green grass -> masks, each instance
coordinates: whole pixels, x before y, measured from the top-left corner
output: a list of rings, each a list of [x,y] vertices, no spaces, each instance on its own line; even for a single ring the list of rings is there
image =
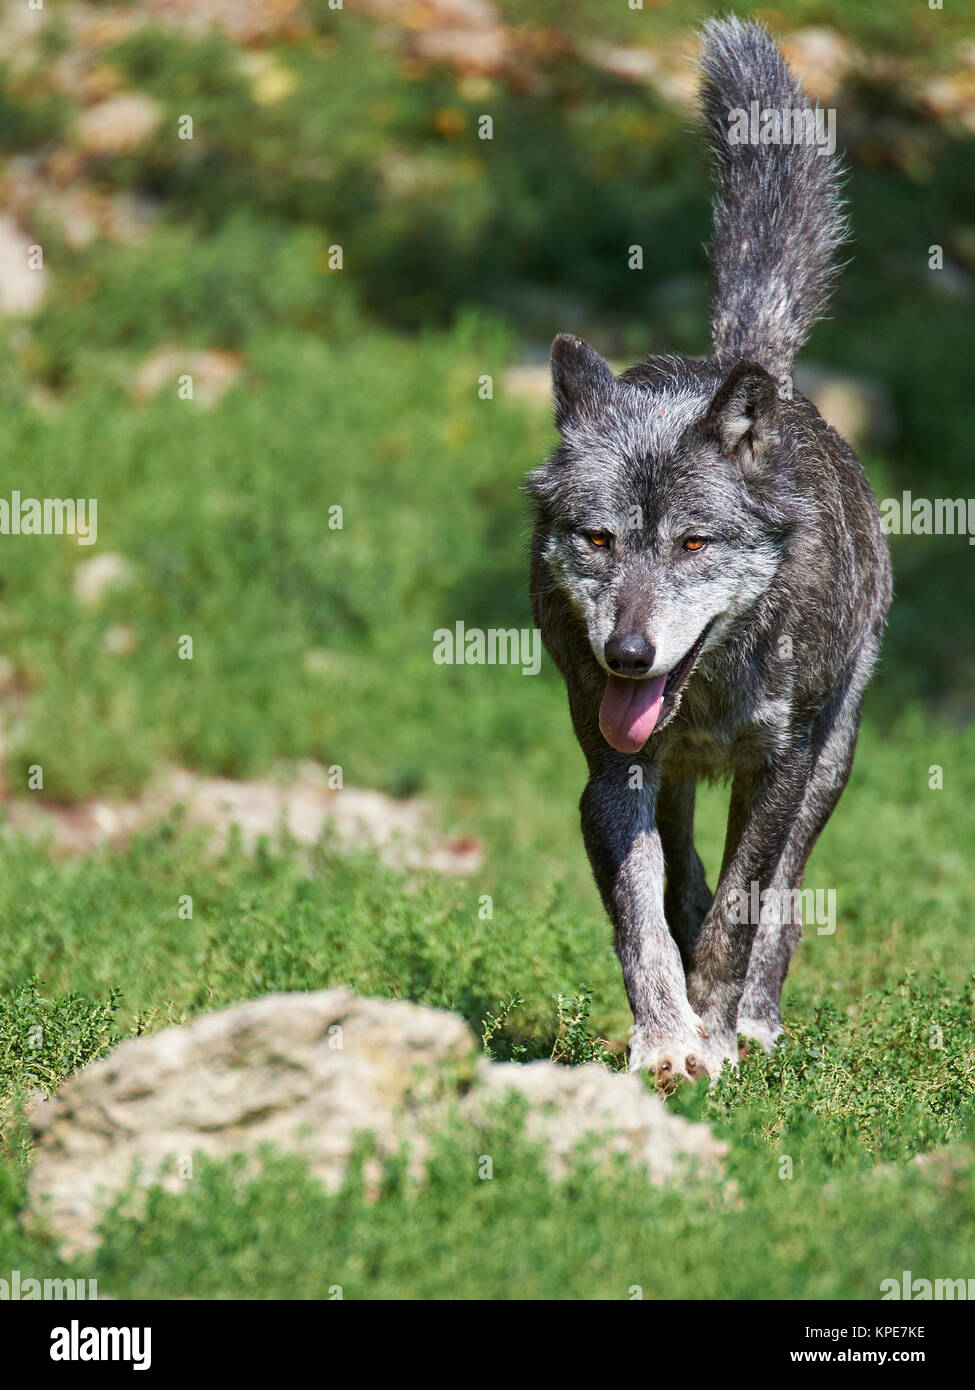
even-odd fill
[[[308,39],[273,50],[297,86],[280,104],[258,105],[229,42],[144,31],[111,55],[122,78],[162,102],[166,120],[143,157],[103,161],[88,172],[100,192],[137,190],[155,199],[159,220],[143,243],[70,248],[54,227],[41,229],[56,288],[34,321],[2,339],[0,438],[10,483],[25,495],[98,497],[98,546],[63,538],[3,537],[0,546],[0,692],[7,791],[59,804],[138,793],[163,762],[233,777],[265,775],[277,760],[311,758],[343,768],[345,784],[426,796],[446,826],[483,842],[484,866],[466,882],[396,873],[323,842],[307,875],[286,843],[211,855],[175,814],[121,850],[56,862],[40,847],[0,839],[0,1271],[61,1272],[49,1233],[21,1226],[30,1150],[21,1107],[120,1040],[270,991],[339,985],[459,1011],[494,1057],[620,1064],[630,1021],[609,928],[585,863],[576,809],[585,774],[556,671],[435,665],[432,633],[441,626],[528,627],[527,521],[518,483],[553,441],[546,411],[505,397],[504,366],[563,328],[589,332],[608,351],[704,347],[706,294],[704,157],[680,113],[577,63],[545,59],[545,92],[463,86],[438,69],[418,76],[373,43],[369,23],[316,5]],[[973,1235],[972,841],[975,767],[970,630],[975,581],[965,538],[895,539],[897,596],[850,783],[810,862],[806,886],[836,892],[836,932],[808,930],[786,987],[787,1044],[771,1058],[755,1054],[713,1090],[685,1087],[666,1103],[713,1126],[730,1143],[726,1178],[666,1192],[582,1165],[564,1189],[552,1185],[512,1119],[492,1137],[495,1179],[479,1182],[467,1140],[445,1133],[426,1184],[413,1188],[393,1164],[379,1201],[365,1201],[357,1175],[333,1197],[280,1155],[251,1183],[232,1164],[204,1164],[185,1194],[111,1216],[98,1255],[75,1272],[127,1296],[384,1297],[630,1297],[869,1297],[904,1267],[932,1276],[967,1274]],[[810,357],[889,384],[899,424],[892,446],[863,451],[877,493],[956,497],[970,492],[968,401],[975,335],[970,301],[941,293],[924,266],[932,240],[963,270],[975,269],[974,144],[907,111],[894,90],[847,93],[878,138],[854,149],[850,191],[857,241],[830,320],[817,328]],[[802,2],[787,27],[823,22],[924,69],[948,64],[959,21],[902,3],[885,7]],[[212,411],[165,392],[141,407],[129,398],[137,362],[161,342],[239,351],[244,376]],[[695,7],[620,8],[611,22],[591,1],[538,9],[532,21],[623,42],[672,37],[695,17]],[[69,139],[70,110],[24,80],[0,79],[6,150]],[[128,560],[130,580],[88,608],[74,597],[77,566],[107,550]],[[696,834],[712,879],[720,859],[727,794],[701,791]],[[486,102],[497,118],[493,146],[475,149],[470,130]],[[177,149],[171,120],[191,104],[200,139]],[[909,1160],[947,1146],[958,1152],[953,1177]],[[644,243],[649,270],[636,283],[618,248]],[[44,791],[26,792],[28,768],[43,766]],[[327,247],[345,247],[345,270],[328,270]],[[130,633],[130,651],[105,647],[117,627]],[[178,659],[181,636],[194,638],[193,661]]]
[[[576,819],[583,774],[558,678],[547,661],[537,679],[505,667],[439,667],[432,661],[432,631],[461,617],[470,625],[528,624],[519,474],[549,439],[546,420],[502,396],[480,402],[474,384],[483,370],[500,377],[508,342],[495,328],[470,319],[453,333],[409,343],[369,330],[340,347],[273,331],[248,352],[249,381],[209,414],[171,398],[137,409],[104,386],[70,394],[50,420],[15,406],[3,422],[12,456],[32,459],[32,491],[90,492],[92,449],[98,456],[99,547],[121,551],[134,566],[132,582],[87,610],[73,598],[73,570],[88,554],[64,539],[7,538],[3,621],[26,699],[8,762],[14,782],[35,761],[45,768],[45,799],[133,792],[162,759],[235,776],[264,772],[273,758],[307,756],[342,765],[347,784],[424,793],[450,826],[482,838],[486,863],[469,881],[403,880],[371,860],[321,846],[310,878],[283,845],[211,856],[175,816],[119,851],[58,863],[23,843],[0,843],[0,916],[4,937],[0,1047],[9,1121],[4,1222],[14,1268],[58,1264],[43,1236],[18,1233],[25,1154],[17,1104],[124,1037],[270,991],[347,984],[362,994],[408,998],[459,1011],[498,1057],[620,1061],[630,1020],[607,924],[588,874]],[[836,933],[807,932],[786,992],[790,1044],[773,1058],[755,1057],[711,1094],[685,1089],[670,1104],[717,1125],[732,1143],[732,1167],[758,1165],[734,1203],[707,1188],[686,1203],[628,1180],[579,1179],[564,1253],[554,1258],[556,1192],[511,1138],[516,1183],[473,1184],[461,1149],[446,1153],[426,1195],[394,1185],[375,1207],[318,1194],[285,1163],[227,1205],[228,1171],[207,1172],[183,1208],[160,1196],[151,1216],[112,1222],[98,1274],[113,1292],[256,1292],[286,1297],[338,1283],[375,1296],[445,1290],[470,1238],[497,1245],[456,1286],[491,1297],[663,1290],[662,1252],[682,1248],[671,1292],[711,1297],[726,1277],[740,1296],[869,1295],[870,1281],[961,1247],[965,1223],[941,1214],[918,1246],[916,1205],[962,1202],[917,1173],[870,1180],[869,1169],[965,1139],[972,1121],[970,808],[975,792],[973,729],[885,696],[882,666],[849,787],[811,862],[806,885],[836,892]],[[698,839],[712,874],[720,857],[725,794],[705,789],[698,812]],[[814,1215],[824,1184],[841,1245],[828,1276],[816,1272],[824,1226]],[[707,1266],[702,1222],[714,1207],[739,1256]],[[747,1232],[741,1201],[756,1222],[789,1233],[784,1264]],[[103,654],[104,631],[123,622],[136,634],[131,654]],[[270,1268],[254,1261],[255,1228],[279,1252]],[[309,1210],[333,1233],[308,1248]],[[334,501],[343,506],[343,530],[330,532],[322,517]],[[538,1218],[517,1251],[504,1231],[523,1227],[532,1210]],[[194,661],[176,659],[179,634],[194,635]],[[783,1153],[794,1161],[794,1182],[776,1176]],[[611,1249],[619,1227],[645,1232]],[[182,894],[193,896],[193,920],[178,915]],[[943,789],[929,788],[931,765],[943,767]],[[942,1219],[953,1243],[936,1245]]]
[[[259,1179],[246,1183],[237,1163],[204,1164],[188,1193],[170,1197],[157,1191],[143,1214],[136,1218],[121,1203],[89,1274],[106,1290],[125,1289],[137,1297],[178,1297],[188,1289],[203,1297],[359,1298],[628,1299],[674,1299],[880,1297],[880,1281],[907,1268],[941,1273],[968,1270],[975,1225],[970,1158],[946,1185],[915,1169],[856,1172],[839,1184],[825,1165],[799,1161],[788,1178],[777,1154],[742,1141],[723,1184],[702,1183],[676,1191],[656,1191],[623,1169],[608,1174],[584,1163],[564,1186],[552,1181],[514,1122],[492,1131],[489,1142],[495,1173],[489,1181],[477,1178],[477,1157],[462,1135],[447,1134],[432,1160],[426,1185],[417,1190],[394,1168],[378,1201],[366,1201],[356,1174],[339,1196],[327,1197],[292,1160],[270,1159]],[[910,1212],[910,1221],[891,1222],[891,1209]]]
[[[8,762],[14,782],[40,761],[47,799],[134,792],[161,759],[237,776],[263,772],[274,758],[307,756],[342,765],[346,783],[423,792],[449,825],[482,838],[486,863],[468,882],[423,878],[407,892],[397,874],[323,844],[309,878],[285,848],[211,857],[175,816],[129,847],[58,864],[24,844],[0,844],[0,917],[4,938],[0,1047],[8,1115],[30,1089],[48,1089],[111,1041],[269,991],[347,984],[360,992],[459,1010],[479,1036],[491,1014],[504,1020],[488,1039],[495,1056],[618,1060],[630,1023],[609,931],[584,861],[575,808],[583,776],[559,680],[547,662],[537,679],[505,667],[437,667],[431,634],[442,624],[527,625],[519,472],[546,444],[548,425],[518,404],[477,400],[476,376],[502,368],[505,338],[474,323],[411,345],[368,330],[342,348],[272,332],[248,354],[249,382],[209,415],[170,398],[137,410],[102,388],[69,396],[49,421],[14,407],[3,422],[12,456],[32,459],[32,491],[89,494],[92,449],[99,459],[99,547],[121,551],[134,566],[132,582],[87,610],[73,598],[73,571],[87,552],[64,539],[9,538],[5,551],[3,624],[26,700]],[[683,1091],[671,1104],[712,1121],[760,1166],[740,1199],[771,1232],[788,1229],[788,1258],[773,1268],[736,1205],[702,1190],[688,1205],[627,1180],[580,1179],[565,1252],[553,1260],[555,1192],[525,1156],[514,1157],[518,1183],[453,1181],[466,1159],[452,1150],[425,1196],[394,1187],[373,1209],[352,1198],[326,1199],[284,1165],[227,1207],[228,1172],[209,1174],[182,1209],[162,1197],[152,1216],[113,1224],[100,1275],[112,1292],[217,1292],[311,1293],[335,1283],[377,1296],[441,1291],[477,1231],[536,1223],[517,1252],[507,1234],[456,1286],[491,1297],[624,1292],[632,1284],[700,1297],[718,1293],[723,1270],[739,1296],[866,1295],[875,1280],[941,1250],[941,1268],[970,1227],[952,1217],[949,1246],[918,1240],[915,1204],[960,1203],[917,1174],[870,1182],[863,1169],[962,1140],[972,1119],[970,806],[975,795],[974,734],[913,704],[885,703],[883,667],[849,787],[810,864],[807,886],[836,891],[836,933],[808,932],[786,991],[790,1046],[774,1059],[755,1058],[711,1095]],[[11,1136],[3,1201],[12,1268],[42,1258],[17,1230],[24,1152]],[[699,840],[712,873],[720,856],[724,795],[707,790],[698,809]],[[824,1182],[841,1243],[828,1277],[816,1271],[824,1226],[814,1214]],[[704,1267],[709,1202],[739,1257]],[[136,634],[131,654],[103,654],[104,631],[123,622]],[[279,1253],[271,1267],[254,1264],[254,1223]],[[306,1244],[309,1210],[333,1232],[324,1246]],[[680,1270],[659,1284],[661,1253],[680,1244]],[[784,1152],[806,1176],[780,1183],[775,1163]],[[343,506],[344,529],[330,532],[322,516],[334,501]],[[181,633],[194,636],[194,661],[176,659]],[[646,1234],[610,1249],[619,1226]],[[193,895],[193,920],[178,915],[182,894]],[[943,789],[929,788],[931,765],[943,767]],[[29,1038],[39,1022],[47,1042],[39,1052]],[[482,894],[492,895],[492,918],[478,914]]]

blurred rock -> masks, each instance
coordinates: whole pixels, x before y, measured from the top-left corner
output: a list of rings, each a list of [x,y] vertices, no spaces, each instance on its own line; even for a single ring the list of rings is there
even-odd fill
[[[699,74],[697,66],[698,44],[694,33],[689,33],[683,36],[655,44],[653,51],[655,70],[650,77],[652,85],[663,101],[697,114],[699,107]]]
[[[364,8],[386,26],[385,32],[392,37],[397,35],[413,59],[420,65],[443,63],[461,76],[488,77],[500,74],[517,54],[518,46],[511,32],[503,26],[496,10],[487,0],[364,0]]]
[[[85,153],[103,156],[113,156],[135,152],[150,138],[161,122],[162,112],[153,100],[142,94],[131,93],[106,100],[80,114],[75,125],[75,135]]]
[[[418,29],[423,29],[438,25],[452,25],[461,28],[491,28],[499,23],[498,13],[490,0],[364,0],[364,8],[378,17],[397,21]]]
[[[815,364],[808,363],[795,368],[795,389],[813,401],[822,416],[855,450],[871,439],[888,444],[895,437],[897,428],[896,415],[891,395],[883,383],[869,378],[837,374]]]
[[[975,71],[969,68],[959,72],[939,75],[925,80],[920,87],[922,100],[930,112],[940,118],[957,121],[967,132],[975,134]]]
[[[576,48],[580,57],[589,64],[622,80],[650,86],[659,74],[659,63],[651,52],[643,48],[613,46],[594,41],[584,41]]]
[[[0,8],[0,58],[10,74],[15,74],[28,67],[36,60],[43,34],[49,23],[48,11],[30,7],[26,2],[22,3],[17,0],[7,0]]]
[[[111,552],[103,552],[79,563],[75,571],[74,582],[75,595],[82,604],[95,606],[111,589],[123,586],[131,580],[134,574],[134,568],[126,558],[119,554]]]
[[[72,250],[83,249],[98,238],[127,243],[140,241],[151,228],[157,214],[156,205],[143,195],[125,190],[101,191],[78,177],[84,158],[58,150],[46,162],[36,157],[18,157],[8,160],[3,171],[0,195],[8,212],[22,224],[29,225],[36,219],[41,226],[53,222]]]
[[[308,650],[305,654],[303,665],[306,672],[313,674],[331,674],[336,671],[343,672],[348,664],[344,654],[337,654],[323,648],[314,648]]]
[[[799,30],[782,40],[781,48],[790,66],[813,98],[823,101],[829,99],[839,91],[846,76],[854,65],[854,51],[850,42],[836,30],[828,27],[813,27]]]
[[[430,1134],[457,1113],[471,1130],[471,1154],[488,1151],[498,1106],[514,1092],[528,1100],[527,1133],[546,1146],[550,1171],[557,1179],[570,1171],[572,1150],[580,1143],[597,1141],[600,1154],[626,1156],[651,1183],[662,1184],[686,1173],[717,1171],[724,1149],[706,1127],[675,1116],[633,1076],[614,1075],[596,1064],[574,1069],[541,1060],[526,1067],[475,1061],[476,1038],[458,1015],[397,1000],[358,999],[341,987],[314,993],[273,994],[125,1043],[69,1079],[53,1099],[38,1103],[32,1115],[36,1144],[29,1184],[31,1212],[49,1222],[66,1257],[94,1249],[99,1212],[137,1175],[138,1190],[158,1181],[170,1192],[186,1191],[196,1153],[217,1159],[240,1153],[251,1157],[247,1172],[258,1171],[262,1145],[299,1155],[329,1191],[340,1185],[358,1134],[372,1133],[378,1155],[393,1155],[405,1144],[412,1180],[422,1180]],[[364,1168],[369,1195],[375,1197],[382,1169],[375,1158]]]
[[[190,34],[198,34],[217,29],[239,43],[247,44],[277,36],[289,38],[302,30],[301,10],[304,0],[140,0],[139,13],[153,22]]]
[[[180,376],[191,375],[193,382],[193,401],[205,409],[215,406],[226,391],[239,377],[243,368],[243,360],[238,353],[219,350],[199,350],[165,346],[158,349],[139,365],[131,391],[132,398],[138,403],[143,403],[164,389],[176,394]]]
[[[478,869],[483,859],[482,845],[471,837],[449,837],[435,829],[429,808],[419,798],[396,799],[374,790],[330,786],[329,769],[307,760],[296,767],[282,768],[277,776],[247,781],[201,776],[183,769],[162,769],[141,797],[128,801],[94,800],[74,805],[54,805],[35,795],[8,802],[2,832],[49,840],[57,856],[91,852],[103,843],[121,849],[133,832],[156,824],[179,806],[184,807],[187,824],[211,831],[211,846],[216,852],[225,846],[234,828],[239,830],[245,849],[252,852],[261,836],[276,841],[283,832],[295,843],[307,869],[311,868],[308,852],[328,832],[343,851],[373,850],[387,867],[465,876]]]
[[[968,1176],[975,1153],[969,1144],[962,1143],[954,1146],[915,1155],[910,1161],[911,1165],[926,1171],[942,1189],[949,1189],[953,1187],[968,1186]],[[888,1165],[891,1171],[896,1171],[892,1165]]]
[[[123,655],[132,652],[136,646],[135,635],[130,625],[124,624],[117,624],[107,628],[102,641],[102,648],[106,653],[114,655]]]
[[[480,1059],[476,1084],[465,1100],[461,1112],[481,1126],[490,1126],[492,1107],[515,1093],[527,1100],[526,1136],[545,1145],[552,1176],[562,1177],[571,1171],[573,1152],[595,1134],[603,1137],[598,1150],[602,1157],[624,1156],[654,1184],[662,1185],[678,1176],[690,1157],[696,1158],[704,1170],[712,1170],[727,1148],[713,1139],[709,1129],[671,1114],[657,1096],[647,1091],[638,1075],[609,1072],[598,1063],[569,1067],[543,1060],[527,1064],[495,1063]]]
[[[552,385],[551,368],[547,362],[535,364],[520,364],[509,368],[503,373],[502,384],[505,393],[528,400],[540,403],[552,404]]]
[[[371,1131],[382,1154],[410,1139],[415,1164],[423,1152],[416,1110],[446,1098],[472,1070],[473,1036],[459,1017],[399,1001],[357,1000],[343,988],[318,993],[270,995],[128,1043],[71,1078],[54,1100],[40,1104],[34,1114],[38,1140],[31,1177],[33,1207],[51,1222],[65,1250],[82,1251],[95,1245],[96,1197],[112,1197],[124,1187],[135,1162],[143,1185],[159,1178],[166,1157],[189,1158],[200,1151],[214,1159],[272,1143],[281,1151],[302,1153],[311,1173],[332,1189],[340,1182],[358,1133]],[[169,1191],[186,1190],[183,1178],[171,1177],[164,1184]]]
[[[0,314],[17,315],[28,315],[36,311],[44,300],[48,285],[48,272],[43,269],[31,269],[28,262],[29,249],[35,240],[22,230],[12,218],[0,213]]]
[[[508,41],[502,30],[432,29],[415,34],[412,46],[417,57],[426,62],[447,64],[459,73],[487,75],[496,75],[504,69],[509,53]]]

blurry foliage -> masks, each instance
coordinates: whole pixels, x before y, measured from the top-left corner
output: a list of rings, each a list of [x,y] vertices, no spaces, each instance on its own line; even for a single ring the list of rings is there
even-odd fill
[[[88,389],[102,360],[172,342],[243,350],[279,326],[345,343],[370,322],[410,334],[453,323],[467,306],[486,307],[537,353],[560,329],[586,333],[606,352],[633,358],[651,350],[701,351],[706,347],[709,213],[706,151],[684,112],[575,58],[554,37],[673,46],[711,5],[606,9],[588,2],[502,10],[532,47],[536,84],[459,77],[445,68],[411,65],[394,46],[378,44],[372,20],[312,4],[305,37],[257,55],[275,73],[269,100],[239,47],[218,34],[195,38],[145,25],[104,57],[123,85],[151,95],[165,115],[139,155],[93,158],[88,172],[100,192],[131,191],[158,213],[152,234],[131,246],[99,241],[72,251],[55,225],[44,231],[57,284],[12,364],[54,387]],[[889,448],[864,450],[877,489],[956,497],[970,492],[967,401],[975,341],[975,141],[921,114],[909,84],[853,76],[838,99],[840,133],[849,140],[852,262],[841,279],[831,319],[817,328],[808,355],[834,369],[881,379],[892,392],[900,431]],[[970,626],[975,576],[962,540],[914,537],[894,542],[898,591],[881,690],[872,697],[894,711],[918,694],[964,712],[971,709],[973,678]],[[906,3],[853,5],[803,2],[759,13],[780,31],[829,23],[864,50],[914,64],[911,71],[946,62],[972,26]],[[11,153],[66,138],[71,104],[42,83],[0,78],[0,138]],[[492,564],[487,586],[502,608],[517,607],[522,571]],[[942,277],[927,268],[928,246],[942,244],[950,267]],[[494,140],[477,139],[477,119],[485,111],[494,117]],[[195,138],[175,139],[176,121],[190,111]],[[645,270],[627,269],[628,247],[643,246]],[[343,246],[344,269],[329,270],[329,246]]]

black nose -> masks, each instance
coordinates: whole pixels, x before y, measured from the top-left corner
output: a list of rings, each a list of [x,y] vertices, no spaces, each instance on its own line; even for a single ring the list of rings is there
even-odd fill
[[[632,676],[645,674],[653,665],[655,649],[646,637],[637,633],[620,636],[614,634],[605,644],[605,656],[608,667],[615,673]]]

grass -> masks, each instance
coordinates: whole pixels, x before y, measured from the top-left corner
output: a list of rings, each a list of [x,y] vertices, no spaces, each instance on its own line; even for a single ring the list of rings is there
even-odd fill
[[[8,538],[3,619],[27,701],[8,761],[14,783],[37,761],[45,768],[44,799],[134,792],[161,759],[237,776],[262,772],[274,758],[308,756],[342,766],[347,784],[423,792],[450,825],[483,839],[487,861],[470,881],[403,880],[374,862],[321,846],[310,878],[281,845],[211,857],[175,815],[129,847],[59,863],[24,843],[0,843],[0,916],[4,937],[0,1053],[12,1137],[16,1104],[124,1037],[274,990],[345,984],[364,994],[408,998],[459,1011],[498,1057],[620,1061],[629,1019],[608,928],[584,861],[574,810],[583,778],[558,679],[547,662],[536,679],[506,667],[439,667],[432,662],[433,630],[447,623],[527,625],[518,476],[527,452],[543,449],[548,426],[514,401],[479,402],[474,384],[483,369],[500,376],[506,339],[475,321],[412,345],[373,331],[340,348],[273,332],[247,356],[250,382],[208,415],[170,399],[136,410],[118,398],[80,392],[42,423],[21,407],[4,420],[13,456],[32,458],[31,491],[89,494],[83,439],[99,451],[100,544],[130,559],[132,580],[92,610],[73,599],[73,573],[86,551],[59,539]],[[341,1283],[348,1294],[425,1296],[445,1288],[468,1240],[537,1219],[517,1253],[506,1234],[455,1286],[483,1296],[624,1295],[631,1284],[699,1297],[717,1294],[722,1266],[703,1268],[707,1212],[741,1249],[724,1270],[737,1296],[866,1295],[870,1281],[938,1256],[949,1267],[968,1227],[955,1213],[948,1246],[918,1235],[917,1205],[960,1202],[927,1173],[869,1180],[867,1170],[965,1139],[972,1119],[970,806],[975,792],[973,732],[910,702],[895,713],[879,699],[880,717],[868,716],[850,785],[810,864],[807,885],[836,892],[836,933],[808,932],[787,990],[790,1046],[772,1059],[757,1057],[709,1096],[684,1090],[670,1104],[712,1123],[760,1167],[739,1198],[792,1252],[775,1270],[720,1187],[685,1201],[593,1176],[574,1188],[566,1251],[552,1262],[558,1194],[511,1138],[518,1183],[453,1181],[470,1155],[446,1150],[426,1196],[393,1185],[375,1208],[318,1194],[285,1163],[227,1205],[228,1169],[208,1174],[183,1209],[160,1196],[150,1216],[113,1221],[97,1275],[113,1293],[247,1292],[283,1297]],[[11,1268],[60,1268],[49,1246],[17,1231],[26,1153],[11,1136],[3,1201]],[[720,855],[724,795],[706,790],[699,809],[699,840],[712,873]],[[829,1183],[828,1217],[843,1234],[829,1278],[815,1272],[824,1236],[816,1210]],[[123,623],[136,634],[131,653],[104,653],[104,632]],[[680,1245],[680,1270],[658,1283],[661,1253]],[[652,1233],[609,1251],[619,1225]],[[341,504],[344,529],[329,532],[321,509]],[[254,1259],[257,1238],[280,1251],[270,1267]],[[194,635],[194,661],[177,660],[177,637]],[[786,1153],[801,1176],[780,1182],[775,1163]],[[382,392],[362,390],[382,362]],[[178,914],[183,894],[193,896],[193,920]],[[929,786],[931,765],[943,767],[942,788]],[[324,1246],[300,1232],[329,1228]]]
[[[509,667],[436,666],[432,634],[441,626],[528,627],[526,519],[518,483],[552,441],[546,412],[505,394],[504,367],[558,328],[587,329],[606,349],[703,346],[706,292],[704,159],[679,116],[638,90],[553,59],[549,98],[496,88],[494,148],[474,154],[464,133],[486,98],[439,71],[408,75],[355,16],[342,29],[319,4],[310,39],[275,52],[297,84],[282,104],[257,104],[229,43],[144,31],[112,55],[117,70],[175,112],[194,102],[206,138],[177,152],[160,134],[141,160],[109,160],[93,171],[101,190],[147,189],[159,206],[152,236],[131,246],[45,244],[60,287],[29,326],[4,338],[0,439],[11,482],[26,496],[98,497],[98,544],[5,535],[0,546],[0,678],[7,791],[60,804],[138,793],[162,762],[242,778],[301,757],[343,767],[345,784],[428,797],[446,827],[481,839],[485,864],[467,881],[399,875],[324,841],[307,876],[285,843],[212,855],[175,814],[118,850],[58,862],[37,846],[0,838],[0,1272],[66,1273],[48,1232],[21,1226],[30,1151],[22,1105],[123,1039],[270,991],[336,985],[459,1011],[494,1057],[620,1064],[630,1021],[610,932],[584,860],[576,810],[584,774],[561,683],[547,658],[537,679]],[[145,1213],[122,1204],[82,1275],[123,1296],[395,1297],[739,1297],[876,1297],[882,1277],[968,1275],[973,1236],[972,840],[975,769],[970,624],[975,582],[964,537],[894,538],[897,597],[850,784],[810,863],[806,886],[836,892],[836,932],[808,930],[786,988],[787,1045],[771,1058],[756,1053],[712,1091],[685,1087],[666,1103],[728,1140],[727,1177],[668,1192],[582,1164],[564,1188],[553,1185],[512,1118],[494,1137],[495,1179],[481,1183],[463,1136],[445,1132],[425,1185],[413,1188],[393,1164],[379,1201],[365,1201],[357,1175],[331,1197],[280,1154],[251,1182],[232,1164],[205,1164],[180,1200],[155,1192]],[[971,270],[973,143],[900,111],[895,94],[872,93],[877,129],[910,132],[912,159],[901,158],[896,136],[857,154],[850,189],[858,241],[831,320],[816,330],[811,357],[890,386],[899,429],[893,445],[863,451],[877,493],[955,497],[969,492],[968,378],[975,345],[970,303],[940,291],[924,268],[932,239]],[[239,351],[244,376],[211,411],[166,392],[139,406],[129,396],[137,361],[166,340]],[[860,42],[939,63],[958,36],[950,16],[929,42],[913,8],[796,4],[793,23],[837,23]],[[67,138],[67,109],[1,82],[11,144]],[[91,606],[75,597],[77,567],[106,550],[124,556],[130,577]],[[634,18],[622,6],[613,41],[676,35],[694,15],[660,6]],[[702,790],[696,835],[712,879],[721,855],[726,793]],[[640,235],[650,270],[636,287],[615,251]],[[323,63],[357,73],[361,121],[342,82],[320,84]],[[393,147],[416,182],[391,180],[381,157]],[[563,21],[584,34],[596,23],[588,2]],[[953,1168],[910,1162],[950,1146]],[[346,270],[328,270],[327,247],[345,244]],[[563,7],[538,7],[537,26],[561,24]],[[41,764],[45,789],[27,793],[28,768]]]
[[[564,1187],[553,1183],[515,1124],[492,1135],[493,1178],[481,1182],[469,1144],[448,1133],[431,1162],[427,1184],[417,1192],[394,1171],[379,1202],[365,1202],[356,1175],[338,1197],[327,1197],[290,1160],[271,1160],[258,1180],[245,1184],[236,1164],[206,1165],[190,1193],[173,1198],[158,1192],[142,1218],[118,1214],[95,1262],[101,1288],[126,1288],[138,1297],[174,1297],[190,1286],[202,1296],[268,1298],[400,1298],[580,1299],[877,1298],[881,1278],[900,1277],[901,1270],[960,1271],[968,1269],[975,1226],[970,1162],[946,1188],[915,1169],[857,1173],[836,1184],[827,1167],[807,1162],[786,1179],[778,1156],[758,1146],[738,1151],[729,1186],[656,1191],[623,1170],[607,1175],[582,1165]],[[911,1213],[910,1225],[889,1220],[894,1206]]]

